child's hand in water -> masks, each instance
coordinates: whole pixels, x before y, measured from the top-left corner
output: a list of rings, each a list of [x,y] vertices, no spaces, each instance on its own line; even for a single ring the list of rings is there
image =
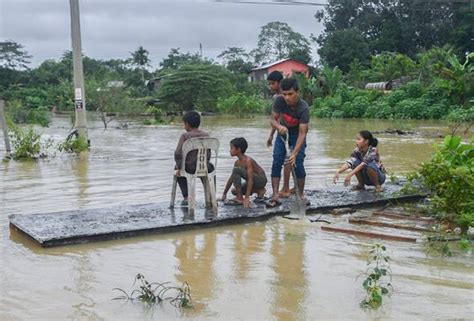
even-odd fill
[[[337,183],[339,179],[339,173],[336,173],[333,178],[333,183],[336,184],[337,184]]]
[[[246,208],[250,208],[250,201],[249,197],[244,197],[243,203],[243,207]]]
[[[351,182],[351,177],[352,177],[351,175],[347,175],[344,180],[344,186],[350,186]]]

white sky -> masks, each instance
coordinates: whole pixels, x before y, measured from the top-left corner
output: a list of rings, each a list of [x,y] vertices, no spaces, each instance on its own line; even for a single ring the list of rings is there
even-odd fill
[[[255,48],[260,27],[271,21],[280,21],[288,23],[293,29],[308,37],[312,34],[319,34],[323,26],[315,20],[314,13],[322,7],[314,6],[255,5],[247,4],[206,2],[197,0],[80,0],[82,39],[83,50],[86,55],[96,58],[125,58],[141,44],[149,51],[153,65],[157,67],[162,58],[166,56],[171,48],[180,47],[182,51],[198,52],[199,43],[203,43],[203,55],[214,58],[225,49],[232,46],[243,47],[249,50]],[[0,0],[0,40],[10,39],[21,43],[29,53],[33,55],[32,63],[33,67],[46,59],[60,57],[64,51],[70,49],[70,21],[68,0]],[[313,48],[313,58],[317,57],[316,48]]]

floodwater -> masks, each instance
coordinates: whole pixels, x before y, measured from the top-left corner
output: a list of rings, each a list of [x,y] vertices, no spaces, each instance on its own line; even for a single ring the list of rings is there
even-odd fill
[[[365,270],[368,247],[372,240],[322,232],[318,224],[274,218],[267,221],[124,239],[120,240],[48,249],[42,249],[8,230],[8,214],[47,212],[165,201],[169,200],[173,160],[173,149],[182,130],[180,124],[157,127],[130,126],[124,129],[111,128],[104,132],[99,121],[92,121],[90,125],[91,152],[78,158],[64,155],[38,162],[12,162],[0,165],[0,320],[307,320],[401,320],[470,319],[474,317],[474,263],[472,257],[459,256],[447,259],[427,255],[421,244],[385,242],[392,260],[394,294],[384,302],[383,308],[375,312],[360,310],[359,303],[363,297],[360,274]],[[364,120],[315,120],[311,125],[306,163],[309,187],[324,187],[331,183],[331,175],[351,152],[354,137],[359,129],[380,130],[399,127],[420,131],[422,135],[404,137],[379,134],[381,155],[388,169],[395,173],[407,172],[430,156],[436,133],[446,126],[442,123],[431,122]],[[262,164],[269,174],[272,151],[264,146],[269,131],[266,118],[260,117],[242,120],[226,117],[205,117],[202,126],[221,141],[218,165],[218,196],[234,161],[228,156],[228,141],[235,136],[245,136],[249,142],[249,154]],[[148,280],[177,283],[188,282],[191,287],[194,309],[179,310],[169,305],[148,309],[139,304],[110,300],[119,294],[111,290],[117,286],[130,292],[136,273],[144,273]],[[43,130],[44,134],[58,141],[66,135],[70,127],[68,117],[56,118],[51,127]]]

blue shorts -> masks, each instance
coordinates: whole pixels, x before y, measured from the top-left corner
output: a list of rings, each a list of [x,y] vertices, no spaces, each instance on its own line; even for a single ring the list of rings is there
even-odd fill
[[[364,184],[369,186],[373,186],[374,184],[370,179],[367,173],[368,168],[370,168],[374,170],[377,174],[378,179],[378,183],[381,185],[385,182],[386,176],[382,171],[377,165],[375,161],[372,161],[363,168],[361,172]],[[355,168],[361,164],[361,161],[358,160],[354,162],[353,167],[354,168]]]
[[[280,135],[277,132],[277,136],[275,140],[273,152],[273,160],[271,173],[271,177],[281,178],[281,170],[283,165],[285,161],[286,153],[286,147],[284,142]],[[306,175],[304,164],[306,142],[304,142],[302,147],[296,158],[296,163],[295,172],[297,178],[304,178]],[[293,134],[291,132],[289,135],[289,143],[290,149],[293,149],[296,143],[298,137],[298,133]]]

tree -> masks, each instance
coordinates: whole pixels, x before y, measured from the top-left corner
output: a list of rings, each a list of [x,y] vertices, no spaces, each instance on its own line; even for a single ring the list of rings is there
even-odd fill
[[[253,66],[253,65],[250,61],[250,55],[243,48],[237,47],[229,47],[221,53],[218,57],[219,58],[223,59],[225,65],[227,69],[234,73],[240,73],[245,74],[249,73]]]
[[[187,110],[198,109],[204,111],[212,111],[216,110],[217,102],[218,98],[226,98],[234,92],[230,81],[232,74],[223,67],[211,64],[186,64],[173,71],[164,78],[163,83],[158,94],[159,99],[165,108],[173,108],[179,110]]]
[[[149,58],[149,52],[141,46],[136,50],[137,51],[131,53],[132,57],[132,64],[136,66],[141,70],[142,76],[142,82],[146,81],[145,80],[144,73],[146,69],[146,67],[150,66],[151,61]]]
[[[28,66],[30,62],[31,55],[29,55],[27,51],[23,49],[25,47],[18,43],[11,40],[0,42],[0,66],[7,69],[20,70],[28,69]]]
[[[472,22],[473,14],[469,7],[470,3],[459,3],[455,1],[394,0],[329,0],[325,9],[317,12],[315,16],[317,20],[324,23],[325,31],[316,39],[320,47],[318,52],[324,60],[332,66],[338,65],[341,69],[346,67],[338,64],[346,61],[334,61],[331,57],[342,55],[357,42],[349,40],[351,34],[348,30],[355,30],[360,33],[358,40],[363,40],[368,46],[369,51],[365,59],[361,59],[360,54],[357,58],[363,63],[368,56],[385,52],[397,52],[405,54],[412,58],[420,51],[450,43],[457,49],[458,54],[462,56],[468,51],[473,51],[472,34]],[[350,64],[351,59],[346,64]]]
[[[311,50],[309,40],[299,33],[294,31],[287,23],[277,21],[266,24],[262,27],[258,37],[258,46],[254,51],[255,61],[258,63],[268,62],[283,59],[292,56],[304,63],[309,63],[311,59]]]
[[[181,53],[179,48],[172,48],[166,58],[164,58],[160,65],[163,69],[177,69],[182,66],[188,64],[199,64],[203,62],[199,54]]]
[[[338,66],[343,72],[348,72],[351,62],[356,59],[363,64],[367,64],[369,60],[370,54],[368,43],[360,31],[354,28],[349,29],[339,30],[331,33],[322,35],[315,39],[321,47],[318,52],[322,60],[327,64],[332,67]]]

